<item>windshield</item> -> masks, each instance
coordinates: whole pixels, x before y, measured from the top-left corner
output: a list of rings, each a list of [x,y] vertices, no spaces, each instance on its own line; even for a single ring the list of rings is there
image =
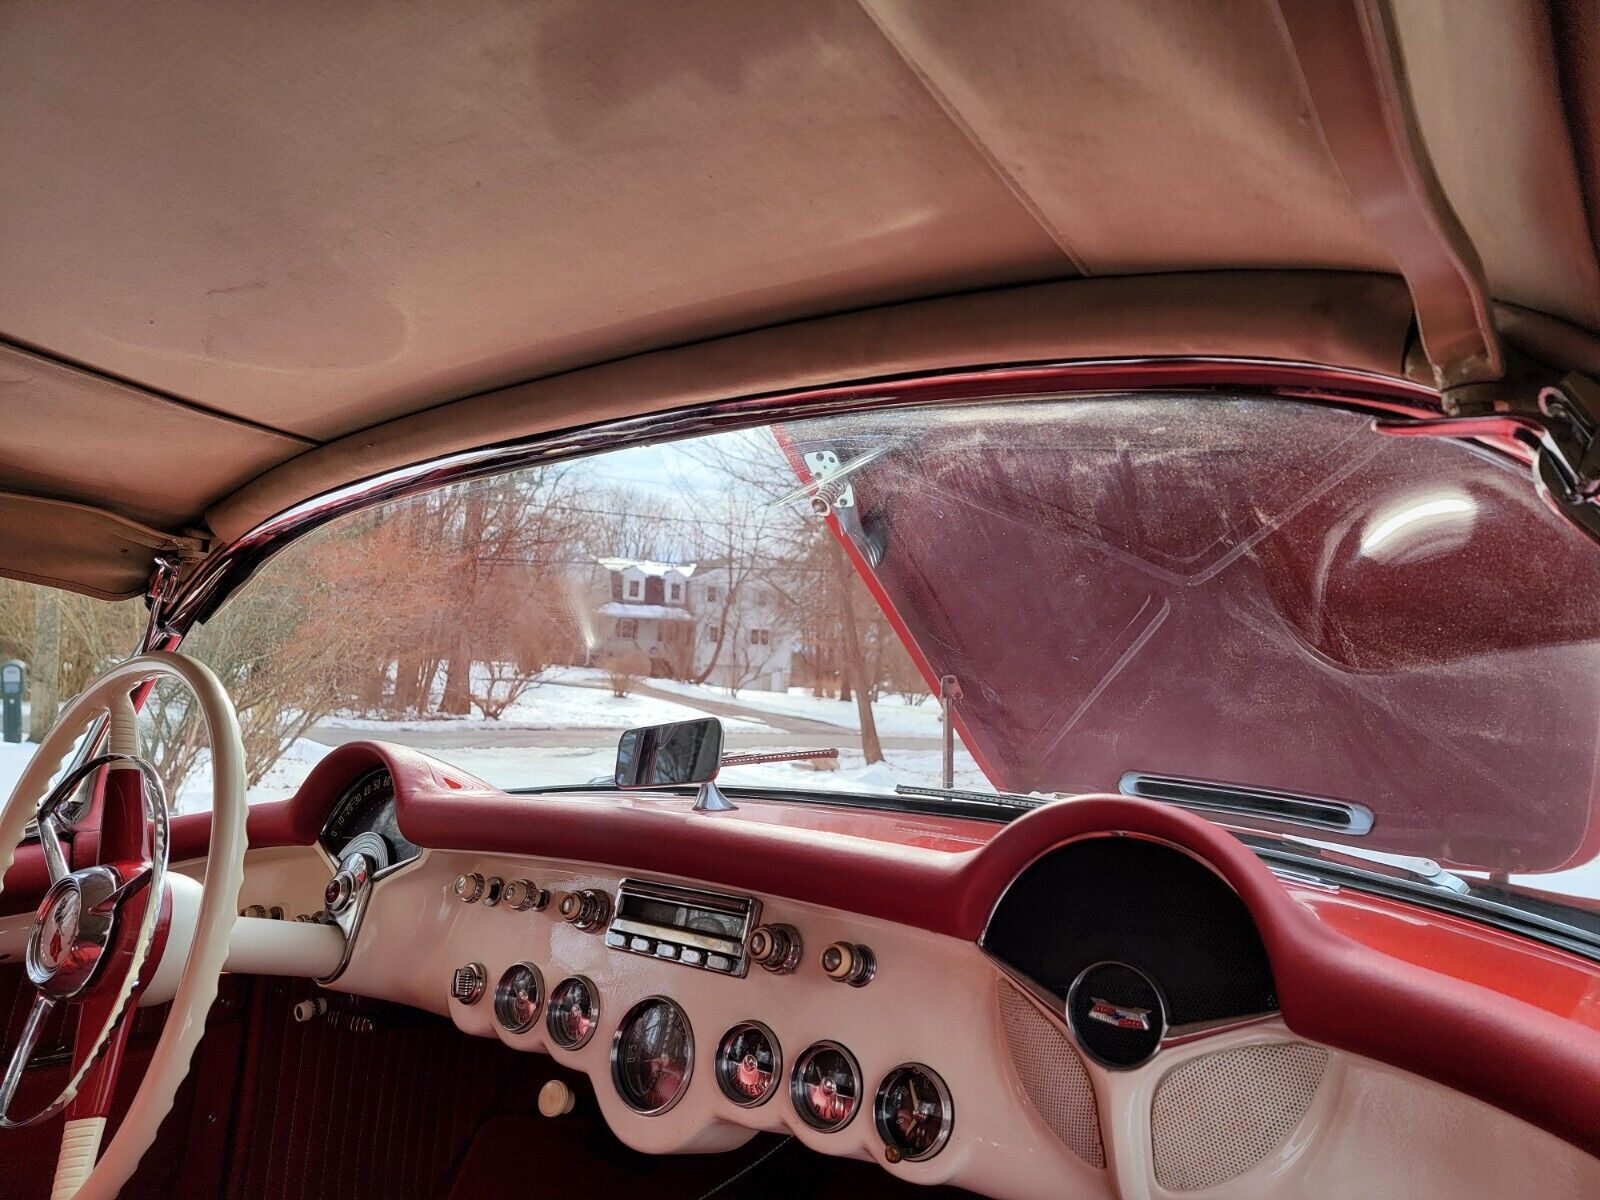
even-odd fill
[[[838,759],[728,767],[722,785],[875,793],[942,783],[940,677],[956,680],[955,787],[1047,795],[1116,790],[1141,777],[1321,798],[1365,814],[1371,829],[1340,840],[1593,896],[1593,812],[1600,656],[1600,552],[1541,505],[1521,468],[1460,443],[1383,437],[1362,413],[1277,399],[1166,395],[994,404],[828,418],[615,452],[438,490],[338,520],[288,546],[185,644],[222,674],[242,710],[255,797],[285,797],[331,746],[367,737],[413,745],[508,789],[586,784],[610,776],[622,728],[713,715],[724,720],[728,754],[838,748]],[[177,785],[180,809],[208,803],[194,763]],[[1283,822],[1237,816],[1229,821],[1293,833]]]

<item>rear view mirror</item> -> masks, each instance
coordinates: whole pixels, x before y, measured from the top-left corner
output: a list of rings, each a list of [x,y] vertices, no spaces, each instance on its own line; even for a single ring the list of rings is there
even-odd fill
[[[704,719],[631,729],[623,733],[619,742],[614,781],[616,788],[631,789],[706,783],[716,778],[722,758],[723,730],[718,718]]]

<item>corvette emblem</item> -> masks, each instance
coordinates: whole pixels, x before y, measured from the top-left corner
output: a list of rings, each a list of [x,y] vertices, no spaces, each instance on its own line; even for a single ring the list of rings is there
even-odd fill
[[[1151,1010],[1137,1007],[1116,1005],[1105,1000],[1091,997],[1091,1006],[1087,1014],[1088,1018],[1120,1029],[1147,1031],[1151,1029]]]

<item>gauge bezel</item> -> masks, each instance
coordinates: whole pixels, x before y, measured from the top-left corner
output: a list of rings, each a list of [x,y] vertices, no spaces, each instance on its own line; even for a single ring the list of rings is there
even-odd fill
[[[874,1096],[873,1113],[876,1131],[885,1145],[896,1149],[902,1162],[924,1162],[936,1156],[949,1141],[955,1122],[953,1100],[948,1087],[940,1075],[930,1067],[920,1062],[907,1062],[898,1065],[885,1073]],[[930,1149],[916,1154],[910,1153],[887,1122],[884,1104],[891,1080],[903,1072],[917,1072],[932,1083],[940,1104],[941,1130]]]
[[[824,1040],[813,1043],[797,1057],[789,1074],[789,1088],[791,1104],[799,1118],[811,1129],[824,1133],[838,1132],[851,1124],[862,1108],[865,1098],[864,1081],[858,1060],[848,1048],[836,1041]],[[855,1102],[848,1116],[834,1123],[822,1122],[814,1116],[805,1101],[801,1078],[805,1068],[818,1054],[830,1050],[840,1053],[850,1066],[855,1082]]]
[[[598,1030],[602,1008],[599,989],[589,977],[582,975],[570,975],[564,977],[545,995],[545,1026],[547,1035],[554,1046],[565,1051],[576,1051],[587,1045],[593,1038]],[[591,1000],[591,1024],[587,1033],[575,1042],[569,1043],[563,1039],[553,1023],[555,1008],[549,1001],[571,983],[578,983],[585,987]]]
[[[771,1029],[763,1023],[752,1020],[737,1022],[725,1032],[717,1047],[713,1069],[720,1090],[729,1101],[742,1108],[757,1108],[767,1103],[781,1088],[784,1076],[782,1046]],[[728,1080],[725,1068],[732,1064],[727,1056],[730,1045],[735,1038],[746,1031],[755,1031],[767,1040],[774,1058],[774,1069],[770,1085],[762,1095],[752,1098],[738,1091]]]
[[[496,984],[492,1007],[496,1021],[502,1029],[509,1033],[518,1035],[528,1032],[538,1024],[544,1008],[546,995],[542,973],[536,964],[524,960],[514,963],[503,971]],[[519,1026],[510,1022],[502,1011],[502,1003],[510,999],[508,985],[511,974],[525,968],[532,973],[536,987],[533,1014],[527,1021]]]
[[[619,1022],[612,1039],[609,1059],[614,1090],[629,1110],[642,1116],[657,1116],[666,1113],[679,1103],[691,1085],[696,1057],[694,1032],[686,1010],[670,997],[658,994],[645,997],[629,1007]],[[620,1053],[624,1035],[634,1017],[644,1009],[655,1004],[664,1004],[677,1011],[687,1035],[687,1044],[682,1082],[675,1094],[664,1104],[654,1108],[642,1108],[634,1103],[623,1088],[620,1076]]]

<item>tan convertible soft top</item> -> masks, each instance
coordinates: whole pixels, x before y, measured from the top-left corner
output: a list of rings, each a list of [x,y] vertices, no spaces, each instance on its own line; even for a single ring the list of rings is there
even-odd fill
[[[309,495],[392,466],[475,444],[703,399],[949,366],[1127,354],[1264,354],[1399,372],[1418,333],[1441,384],[1496,376],[1501,341],[1532,348],[1553,365],[1600,367],[1600,8],[1583,0],[1107,0],[932,0],[347,4],[11,0],[0,12],[0,570],[108,596],[139,591],[157,552],[194,553]]]

